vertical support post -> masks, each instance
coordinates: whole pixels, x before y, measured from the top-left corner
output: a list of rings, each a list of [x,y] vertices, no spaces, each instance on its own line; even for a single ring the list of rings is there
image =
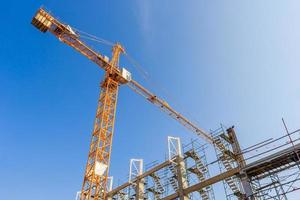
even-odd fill
[[[145,190],[144,179],[137,179],[136,184],[135,193],[136,191],[136,200],[144,200],[144,194]]]
[[[178,187],[179,199],[182,200],[189,200],[189,199],[188,195],[185,195],[183,191],[184,191],[184,189],[188,187],[187,179],[186,174],[186,169],[184,159],[182,154],[182,150],[180,138],[168,136],[168,142],[169,158],[170,160],[175,161],[176,168],[175,173],[177,174],[174,174],[176,178],[178,183]]]
[[[113,185],[113,177],[111,176],[112,177],[108,177],[108,182],[107,186],[108,186],[107,190],[108,192],[112,191]],[[111,196],[107,196],[107,200],[112,200],[112,197]]]
[[[227,133],[232,142],[232,148],[233,152],[236,156],[236,160],[238,165],[241,170],[240,174],[241,182],[242,187],[244,192],[246,196],[246,198],[254,199],[252,190],[249,178],[248,178],[246,173],[243,170],[243,169],[246,165],[246,163],[243,155],[235,132],[234,127],[230,127],[232,128],[227,129]]]
[[[179,191],[179,199],[182,200],[189,200],[189,198],[187,194],[184,194],[183,190],[188,187],[187,179],[186,174],[186,169],[184,160],[182,156],[178,156],[176,160],[177,166],[177,176]]]
[[[79,200],[81,192],[82,191],[78,191],[76,194],[76,196],[75,200]]]
[[[135,181],[135,190],[136,200],[144,200],[144,191],[145,193],[144,184],[144,179],[140,179],[139,176],[142,175],[143,171],[143,160],[141,159],[131,159],[130,162],[129,182]]]
[[[274,187],[278,200],[288,200],[284,189],[283,188],[283,187],[278,176],[278,174],[272,174],[270,177],[272,182],[274,183]]]

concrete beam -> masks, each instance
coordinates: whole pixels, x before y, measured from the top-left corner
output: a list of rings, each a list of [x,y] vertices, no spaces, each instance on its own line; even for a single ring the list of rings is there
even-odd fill
[[[235,168],[233,169],[228,171],[213,177],[206,180],[202,182],[198,183],[183,190],[183,193],[187,195],[193,192],[199,191],[199,190],[211,185],[212,185],[225,179],[229,177],[231,177],[239,174],[240,170],[239,168]],[[179,195],[180,194],[177,193],[173,194],[161,199],[162,200],[173,200],[179,197]]]
[[[130,185],[138,180],[141,180],[146,177],[161,169],[162,169],[171,164],[171,161],[168,160],[156,166],[150,170],[137,177],[136,179],[131,182],[128,182],[119,186],[108,193],[108,196],[111,197],[115,195],[120,191],[130,186]]]

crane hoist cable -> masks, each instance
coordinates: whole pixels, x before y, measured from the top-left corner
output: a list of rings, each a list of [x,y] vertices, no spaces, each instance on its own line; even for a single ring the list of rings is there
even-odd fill
[[[80,37],[84,37],[83,38],[91,40],[105,45],[112,46],[110,47],[114,46],[114,43],[103,38],[101,38],[97,36],[91,34],[78,29],[79,28],[76,28],[72,27],[72,30],[73,28],[76,32],[80,34]]]

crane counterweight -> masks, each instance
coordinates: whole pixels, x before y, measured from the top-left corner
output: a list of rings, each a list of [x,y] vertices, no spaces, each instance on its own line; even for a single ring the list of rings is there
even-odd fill
[[[47,13],[47,12],[42,9],[39,9],[36,14],[33,18],[31,23],[38,29],[42,32],[46,33],[52,24],[53,17]]]

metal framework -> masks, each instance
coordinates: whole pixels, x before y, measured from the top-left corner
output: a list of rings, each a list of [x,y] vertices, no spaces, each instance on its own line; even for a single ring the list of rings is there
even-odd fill
[[[180,139],[175,137],[168,137],[169,156],[171,155],[168,160],[160,164],[155,165],[132,180],[115,188],[108,193],[109,199],[119,199],[118,194],[122,191],[130,191],[125,188],[137,188],[139,180],[145,180],[143,190],[144,199],[151,200],[172,200],[179,199],[211,200],[215,199],[212,185],[223,182],[226,199],[259,200],[267,200],[271,199],[280,200],[287,200],[289,194],[300,189],[299,159],[300,153],[300,144],[285,148],[292,143],[290,142],[283,145],[277,144],[283,148],[279,151],[275,148],[271,149],[272,152],[262,158],[247,164],[246,161],[252,158],[252,156],[244,158],[248,153],[274,143],[280,139],[288,138],[286,135],[278,139],[265,141],[241,151],[233,127],[226,130],[222,127],[213,132],[212,136],[216,139],[219,138],[227,150],[226,156],[232,156],[229,168],[222,158],[223,154],[217,147],[216,149],[218,161],[207,163],[205,153],[207,145],[199,145],[196,139],[189,144],[185,145],[180,145]],[[214,166],[217,162],[221,169],[219,174],[210,176],[209,169]],[[294,137],[292,141],[296,142],[300,140],[299,136],[300,130],[290,133]],[[126,200],[135,199],[135,195],[125,192]],[[266,152],[260,152],[255,154],[258,156]],[[182,149],[182,153],[177,149]],[[172,153],[177,151],[177,155]],[[170,148],[171,146],[176,148]]]
[[[222,147],[223,151],[221,152],[219,148],[215,148],[216,154],[218,161],[220,172],[221,173],[228,171],[234,168],[242,168],[245,164],[244,158],[235,155],[240,155],[240,148],[237,140],[235,140],[236,136],[233,128],[230,128],[225,131],[222,124],[220,128],[212,132],[213,137],[214,137],[217,144]],[[236,199],[244,199],[246,195],[243,190],[241,183],[240,177],[236,176],[232,176],[225,179],[223,181],[224,188],[227,200]]]
[[[253,194],[252,199],[263,200],[267,200],[271,199],[278,200],[288,200],[290,196],[289,196],[291,194],[296,191],[300,190],[300,185],[299,170],[298,166],[296,166],[289,168],[285,168],[285,169],[279,172],[274,172],[270,171],[268,175],[258,179],[254,178],[251,179],[251,184],[253,188]],[[294,196],[291,196],[291,197],[295,198],[295,194]]]
[[[185,157],[185,161],[187,172],[188,185],[192,185],[196,184],[200,182],[204,182],[208,179],[210,179],[210,175],[207,162],[206,153],[207,145],[202,145],[196,140],[191,140],[191,142],[183,147],[185,154],[184,152]],[[189,194],[190,199],[194,199],[196,200],[200,198],[204,200],[211,200],[215,199],[213,188],[210,184],[204,188],[199,190],[199,191]]]
[[[82,188],[80,194],[80,200],[95,200],[114,199],[117,194],[122,199],[135,198],[141,200],[148,197],[149,192],[153,194],[154,199],[170,200],[178,198],[184,200],[192,198],[194,192],[199,192],[201,199],[210,199],[209,193],[213,184],[222,181],[224,182],[225,188],[231,191],[227,196],[239,199],[252,199],[259,198],[258,194],[264,194],[263,188],[274,186],[275,192],[280,199],[284,198],[287,193],[291,191],[290,188],[297,190],[290,185],[288,189],[284,190],[284,184],[281,178],[278,174],[297,165],[299,170],[300,146],[295,144],[300,138],[294,140],[291,135],[298,132],[289,133],[287,130],[287,136],[292,147],[280,151],[278,155],[274,153],[263,159],[248,165],[245,162],[270,152],[272,151],[268,151],[245,159],[244,156],[247,152],[241,150],[233,128],[218,130],[217,135],[211,135],[206,132],[197,126],[171,107],[167,102],[153,94],[131,78],[131,74],[125,69],[119,67],[119,58],[121,54],[125,52],[124,48],[118,43],[113,46],[113,52],[111,60],[88,47],[81,39],[80,35],[76,32],[68,25],[61,22],[41,8],[32,19],[32,24],[42,32],[48,31],[58,38],[62,42],[70,46],[102,68],[105,72],[105,77],[101,85],[101,93],[99,98],[94,126]],[[108,183],[109,179],[108,177],[116,108],[118,92],[118,86],[125,84],[187,128],[214,146],[217,154],[217,160],[220,165],[220,174],[211,177],[207,176],[208,167],[200,156],[194,151],[186,151],[182,155],[180,145],[170,155],[170,159],[142,174],[137,175],[127,183],[110,191]],[[198,183],[192,184],[189,178],[191,174],[196,175],[198,179]],[[123,190],[129,187],[135,187],[134,196]],[[261,184],[261,179],[270,178],[272,183],[265,185]],[[192,159],[196,166],[189,167],[187,159]],[[145,183],[145,180],[152,180],[153,184],[151,187]],[[284,144],[274,149],[277,150],[286,147]],[[294,183],[298,178],[293,179],[295,180],[285,183],[287,184]]]
[[[288,199],[288,194],[292,192],[300,189],[299,185],[300,181],[299,177],[300,177],[299,159],[298,157],[300,154],[300,144],[298,144],[294,147],[290,147],[265,157],[259,160],[248,165],[245,170],[249,178],[251,184],[253,188],[253,199],[264,200],[271,199],[280,200],[284,200]]]
[[[62,42],[70,46],[102,68],[105,72],[105,78],[101,85],[101,92],[98,104],[95,123],[91,141],[81,194],[81,200],[88,200],[92,199],[96,200],[105,198],[107,191],[107,184],[113,133],[118,90],[119,85],[126,84],[136,92],[144,97],[150,102],[158,107],[163,111],[187,128],[213,145],[214,142],[208,133],[198,127],[181,114],[172,108],[167,102],[153,94],[131,78],[131,74],[124,68],[120,69],[119,64],[119,58],[121,53],[125,53],[124,48],[118,43],[113,46],[113,52],[111,61],[105,56],[98,53],[88,46],[82,41],[79,33],[75,31],[68,25],[59,21],[49,13],[42,8],[40,8],[32,19],[32,24],[42,32],[50,32]]]
[[[135,190],[139,189],[145,199],[161,199],[165,200],[172,199],[179,199],[184,200],[201,198],[204,200],[214,200],[214,195],[211,183],[220,181],[222,176],[231,176],[237,172],[236,169],[220,176],[211,179],[209,176],[209,172],[205,158],[205,150],[204,145],[200,145],[197,141],[193,141],[189,144],[182,147],[179,137],[168,137],[168,143],[170,159],[160,164],[153,166],[145,172],[126,183],[117,187],[108,193],[108,199],[121,199],[119,194],[122,193],[126,200],[133,199],[138,199],[135,193],[130,193],[132,187]],[[139,186],[142,179],[143,187]],[[202,185],[198,185],[200,181]]]
[[[101,92],[100,97],[98,102],[98,106],[92,136],[84,178],[84,180],[82,188],[81,199],[104,199],[107,188],[109,164],[112,145],[112,139],[113,135],[115,114],[116,108],[118,89],[118,83],[112,79],[108,75],[101,85]]]

